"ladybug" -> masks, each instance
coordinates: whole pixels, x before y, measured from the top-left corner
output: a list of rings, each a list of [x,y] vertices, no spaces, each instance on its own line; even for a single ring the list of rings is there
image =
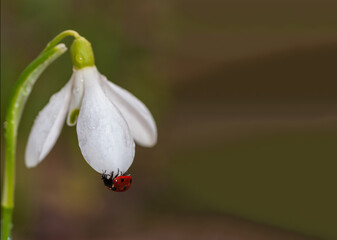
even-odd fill
[[[122,172],[119,176],[119,170],[115,177],[112,176],[114,176],[113,172],[110,174],[105,174],[105,171],[102,175],[102,179],[104,183],[105,186],[110,190],[117,192],[123,192],[129,189],[131,185],[132,181],[132,177],[129,175],[123,175]]]

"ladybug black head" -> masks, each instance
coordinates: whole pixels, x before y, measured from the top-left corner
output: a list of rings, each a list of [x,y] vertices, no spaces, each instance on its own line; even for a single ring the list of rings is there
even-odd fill
[[[109,189],[110,189],[112,188],[113,178],[111,177],[112,176],[104,173],[102,175],[102,179],[105,186]]]

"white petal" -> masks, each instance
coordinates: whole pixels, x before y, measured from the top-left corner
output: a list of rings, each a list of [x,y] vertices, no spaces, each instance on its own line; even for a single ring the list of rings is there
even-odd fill
[[[83,77],[81,73],[83,72],[75,70],[74,71],[72,78],[73,80],[72,93],[67,120],[67,125],[69,126],[73,126],[76,124],[78,115],[80,108],[84,92],[83,83]]]
[[[107,80],[105,76],[101,75],[101,82],[103,90],[109,99],[119,110],[127,122],[134,140],[141,146],[150,147],[156,144],[157,140],[157,130],[155,122],[150,112],[146,106],[136,97],[126,90]]]
[[[71,90],[72,81],[70,80],[62,89],[51,97],[49,102],[40,112],[33,125],[28,141],[25,154],[25,161],[27,167],[35,167],[38,163],[42,161],[50,151],[54,145],[62,129],[70,100]]]
[[[135,145],[126,122],[118,110],[107,98],[103,92],[99,83],[99,74],[96,68],[90,68],[88,67],[80,70],[84,77],[84,95],[77,123],[77,130],[79,145],[83,155],[88,164],[100,173],[106,172],[108,173],[120,171],[126,172],[130,166],[132,164],[135,152]]]

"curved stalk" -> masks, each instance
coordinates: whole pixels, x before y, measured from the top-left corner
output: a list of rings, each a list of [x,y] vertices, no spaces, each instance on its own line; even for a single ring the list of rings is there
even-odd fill
[[[75,31],[71,30],[68,30],[64,31],[59,34],[47,44],[46,48],[42,51],[45,52],[51,49],[52,48],[62,40],[63,40],[63,38],[70,36],[74,37],[76,39],[80,37],[82,37]]]
[[[67,50],[66,46],[63,44],[57,44],[55,38],[47,47],[24,71],[20,76],[14,88],[7,111],[5,126],[5,154],[4,175],[2,191],[1,208],[1,240],[6,240],[10,239],[12,224],[12,214],[14,206],[15,175],[15,157],[17,137],[17,133],[22,111],[33,86],[38,78],[46,68]],[[63,37],[57,40],[60,41]]]

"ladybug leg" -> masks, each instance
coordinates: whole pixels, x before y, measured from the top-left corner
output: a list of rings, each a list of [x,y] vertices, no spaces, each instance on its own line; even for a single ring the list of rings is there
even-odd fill
[[[109,175],[105,173],[107,172],[106,171],[107,170],[103,171],[102,176],[102,180],[107,179],[108,179]]]

